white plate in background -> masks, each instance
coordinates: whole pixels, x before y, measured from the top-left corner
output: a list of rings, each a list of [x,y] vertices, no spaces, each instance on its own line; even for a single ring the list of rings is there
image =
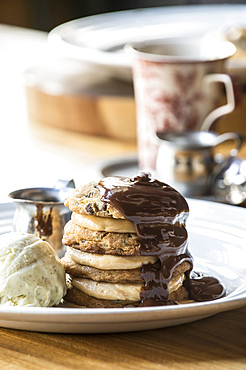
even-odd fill
[[[37,308],[0,306],[0,326],[7,328],[35,331],[59,333],[97,333],[122,332],[162,328],[191,322],[226,311],[246,306],[246,209],[204,201],[188,199],[190,214],[187,225],[190,242],[190,251],[194,258],[194,270],[207,273],[219,278],[226,287],[227,293],[226,297],[213,301],[198,303],[192,303],[176,306],[112,309],[51,308]],[[14,208],[12,203],[0,204],[0,233],[10,231]]]
[[[128,42],[157,38],[183,35],[204,35],[206,32],[218,29],[224,24],[228,24],[228,22],[245,22],[246,16],[246,5],[232,4],[215,4],[213,5],[199,5],[173,6],[139,9],[108,13],[82,18],[68,22],[58,26],[51,31],[48,36],[48,42],[54,52],[63,56],[86,62],[103,67],[110,75],[128,80],[131,80],[131,62],[130,57],[123,52],[124,45]]]

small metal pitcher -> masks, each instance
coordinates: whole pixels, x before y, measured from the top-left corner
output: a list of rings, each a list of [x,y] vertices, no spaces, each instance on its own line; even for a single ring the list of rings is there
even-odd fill
[[[229,157],[236,156],[242,145],[242,138],[239,134],[232,132],[219,135],[213,132],[199,131],[189,131],[187,132],[179,132],[157,133],[159,148],[156,164],[156,177],[162,181],[167,183],[175,188],[185,196],[196,196],[207,195],[210,191],[213,184],[214,178],[218,164],[215,158],[215,148],[226,141],[233,140],[235,145],[234,147],[219,166],[223,168],[223,162],[228,161]]]
[[[54,188],[29,188],[17,190],[10,193],[9,196],[16,204],[16,210],[14,214],[12,229],[13,231],[30,233],[36,235],[50,244],[60,257],[64,254],[64,247],[62,243],[63,231],[65,225],[69,220],[71,216],[71,212],[63,203],[65,199],[74,190],[75,185],[73,180],[58,180]]]

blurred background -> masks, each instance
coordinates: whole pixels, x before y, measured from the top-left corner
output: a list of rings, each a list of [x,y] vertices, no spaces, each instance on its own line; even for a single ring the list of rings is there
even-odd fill
[[[122,1],[108,0],[32,0],[0,0],[0,23],[36,29],[49,32],[51,29],[60,24],[77,18],[108,12],[140,8],[144,8],[160,6],[174,6],[183,5],[206,4],[245,4],[246,0],[231,0],[227,1],[221,0],[124,0]]]
[[[77,185],[98,177],[123,174],[128,176],[138,172],[137,151],[136,110],[131,71],[129,66],[130,79],[118,78],[122,72],[111,62],[106,69],[97,54],[92,62],[74,58],[67,51],[59,53],[48,42],[48,33],[57,26],[72,20],[100,14],[135,9],[159,7],[172,7],[178,10],[179,6],[208,5],[222,4],[244,6],[246,0],[122,0],[0,0],[0,135],[2,143],[0,147],[0,172],[5,181],[0,182],[0,202],[8,202],[8,193],[19,188],[42,186],[53,186],[58,179],[74,179]],[[240,68],[235,69],[242,81],[236,90],[238,103],[237,109],[219,120],[216,127],[218,134],[234,130],[246,135],[246,52],[244,51],[242,64],[240,58],[234,58],[234,64],[240,60]],[[113,35],[114,43],[119,34],[112,32],[110,22],[106,21],[105,32],[100,33],[100,20],[89,38],[82,33],[81,39],[89,50],[94,50],[94,42],[97,46],[106,41]],[[180,11],[177,22],[185,22],[185,15]],[[125,21],[125,15],[117,27],[120,33]],[[110,51],[107,58],[121,54]],[[225,21],[218,14],[218,24]],[[127,17],[132,37],[131,21]],[[217,15],[213,14],[215,22],[217,27]],[[94,27],[85,27],[88,32]],[[118,22],[118,18],[113,17],[114,22]],[[127,37],[123,29],[123,38]],[[226,17],[233,18],[231,13]],[[96,22],[95,18],[89,22]],[[241,152],[244,158],[246,153]],[[88,56],[87,50],[84,55]]]

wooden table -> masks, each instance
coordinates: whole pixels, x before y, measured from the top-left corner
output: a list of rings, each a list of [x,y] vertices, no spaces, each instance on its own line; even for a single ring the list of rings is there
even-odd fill
[[[115,369],[153,370],[164,369],[218,370],[222,369],[231,370],[246,369],[246,353],[245,349],[246,343],[246,306],[245,308],[221,314],[193,323],[175,327],[141,332],[110,334],[79,335],[61,334],[50,334],[26,332],[4,329],[0,329],[0,368],[5,369],[58,369]]]
[[[140,332],[112,334],[79,335],[39,333],[0,328],[0,369],[33,369],[154,369],[210,369],[246,369],[246,307],[192,323],[169,328]],[[28,119],[25,96],[22,81],[22,74],[24,70],[35,63],[41,63],[47,57],[46,34],[41,32],[21,29],[0,25],[1,36],[0,41],[0,97],[1,143],[0,147],[1,165],[0,202],[7,201],[8,192],[17,188],[29,186],[50,186],[60,177],[72,177],[79,182],[84,180],[83,167],[96,158],[130,153],[136,150],[136,143],[122,142],[112,139],[78,134],[54,128],[31,124]]]

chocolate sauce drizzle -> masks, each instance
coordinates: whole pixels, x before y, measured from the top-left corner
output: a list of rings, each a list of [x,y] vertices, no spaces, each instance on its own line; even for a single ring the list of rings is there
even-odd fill
[[[158,257],[158,262],[152,264],[142,265],[141,274],[145,283],[141,291],[141,306],[165,305],[169,303],[168,297],[169,291],[169,282],[172,276],[173,270],[184,261],[188,262],[190,266],[188,273],[188,280],[193,283],[187,285],[190,291],[196,290],[196,279],[189,277],[193,267],[192,258],[188,250],[188,238],[185,226],[189,212],[189,208],[187,203],[183,196],[170,186],[155,179],[151,179],[148,175],[143,173],[131,179],[123,177],[105,178],[100,181],[99,184],[101,195],[101,200],[111,204],[127,219],[135,225],[140,254],[144,256],[150,255]],[[202,294],[194,293],[190,293],[195,300],[199,296],[199,300],[204,298]],[[208,288],[205,299],[209,296]],[[216,292],[212,295],[216,297]]]
[[[47,237],[48,236],[52,235],[52,206],[50,209],[49,213],[46,215],[44,215],[43,209],[43,205],[39,204],[37,204],[36,207],[36,212],[34,224],[36,230],[38,231],[40,239],[43,236]]]

